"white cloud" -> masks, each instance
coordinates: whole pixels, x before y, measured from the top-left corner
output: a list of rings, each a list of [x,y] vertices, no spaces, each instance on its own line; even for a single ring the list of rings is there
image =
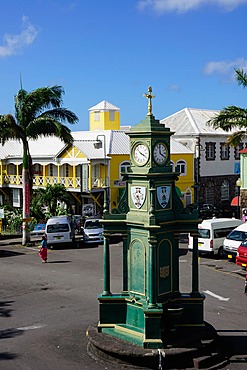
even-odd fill
[[[2,47],[0,44],[0,58],[7,57],[16,54],[24,48],[29,45],[32,44],[36,37],[38,33],[37,29],[30,23],[28,17],[24,16],[22,20],[23,22],[23,29],[21,33],[16,35],[5,34],[3,37],[3,43]]]
[[[172,84],[171,84],[168,86],[168,90],[172,91],[176,91],[177,92],[181,91],[181,89],[180,85],[179,85],[175,83]]]
[[[206,75],[218,74],[222,76],[227,76],[232,79],[233,79],[235,75],[234,68],[236,68],[247,69],[247,59],[241,58],[238,59],[230,61],[214,61],[208,62],[205,66],[203,70]]]
[[[241,5],[247,4],[247,0],[138,0],[138,8],[142,10],[146,8],[153,8],[157,13],[170,12],[174,11],[183,13],[188,11],[197,9],[203,6],[209,5],[214,6],[219,6],[227,11],[231,11]]]

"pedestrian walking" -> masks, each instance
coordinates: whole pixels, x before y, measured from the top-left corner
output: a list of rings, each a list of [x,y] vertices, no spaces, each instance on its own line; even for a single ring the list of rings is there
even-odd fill
[[[41,246],[39,252],[39,254],[42,260],[42,263],[46,263],[47,261],[47,242],[46,235],[45,235],[43,236],[42,237]]]

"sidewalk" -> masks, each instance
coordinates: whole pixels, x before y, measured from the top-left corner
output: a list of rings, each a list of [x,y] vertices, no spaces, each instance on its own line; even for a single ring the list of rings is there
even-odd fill
[[[22,244],[22,235],[13,234],[9,235],[5,234],[4,235],[0,235],[0,247],[4,246],[13,245]],[[41,236],[31,236],[30,242],[33,243],[39,243],[41,240]]]

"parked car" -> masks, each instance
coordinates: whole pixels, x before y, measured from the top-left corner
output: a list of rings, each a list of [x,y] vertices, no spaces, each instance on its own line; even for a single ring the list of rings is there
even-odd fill
[[[38,224],[34,225],[33,231],[32,229],[30,233],[33,236],[41,236],[45,235],[45,231],[46,225],[45,223],[41,224]]]
[[[203,222],[198,225],[198,250],[200,254],[218,255],[218,257],[224,257],[223,248],[223,243],[225,238],[233,229],[242,224],[241,220],[233,218],[213,218],[211,219],[203,220]],[[189,236],[189,240],[188,249],[191,250],[193,249],[193,237]]]
[[[57,245],[74,245],[75,243],[75,230],[73,226],[73,223],[70,217],[66,216],[55,216],[48,219],[46,226],[45,232],[47,237],[47,243],[48,247],[53,247]]]
[[[101,223],[100,224],[100,219],[91,219],[89,218],[85,220],[85,221],[83,229],[83,236],[82,241],[87,244],[99,244],[103,242],[103,227]]]
[[[201,206],[200,204],[198,208],[199,218],[206,219],[208,219],[214,217],[219,217],[221,216],[221,212],[215,206],[211,204],[202,204]]]
[[[245,239],[240,245],[238,248],[236,259],[236,264],[240,266],[245,270],[246,270],[247,264],[247,240]]]
[[[234,261],[235,261],[236,256],[237,254],[238,248],[243,241],[247,238],[247,222],[242,224],[236,228],[231,232],[227,236],[224,241],[223,246],[224,251],[229,260]]]

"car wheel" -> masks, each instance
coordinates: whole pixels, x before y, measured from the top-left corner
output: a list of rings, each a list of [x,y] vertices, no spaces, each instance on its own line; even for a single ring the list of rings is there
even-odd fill
[[[217,255],[219,259],[223,259],[225,256],[224,251],[222,246],[220,247],[219,247],[218,251],[218,255]]]

